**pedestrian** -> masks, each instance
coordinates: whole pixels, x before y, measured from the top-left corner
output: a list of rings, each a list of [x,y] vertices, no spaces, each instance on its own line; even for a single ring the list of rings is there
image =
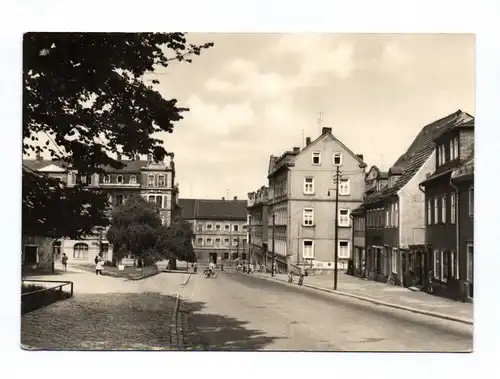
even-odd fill
[[[65,253],[63,253],[62,260],[62,264],[64,268],[64,271],[68,270],[67,269],[67,264],[68,258]]]
[[[193,268],[193,272],[196,273],[197,271],[197,264],[195,261],[192,266]]]
[[[103,265],[102,260],[100,256],[96,256],[95,260],[96,264],[96,275],[102,275]]]

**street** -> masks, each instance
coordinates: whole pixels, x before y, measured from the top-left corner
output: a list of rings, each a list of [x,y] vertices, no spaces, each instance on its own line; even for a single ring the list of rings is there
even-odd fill
[[[181,293],[185,305],[194,312],[192,318],[201,337],[211,350],[290,350],[323,351],[466,351],[472,350],[472,326],[465,325],[374,305],[293,285],[277,283],[260,278],[234,272],[227,271],[219,273],[218,279],[204,279],[202,275],[194,275]]]

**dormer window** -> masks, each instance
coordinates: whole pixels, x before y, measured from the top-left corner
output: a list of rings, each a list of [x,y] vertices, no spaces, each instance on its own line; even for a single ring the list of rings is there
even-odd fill
[[[437,153],[436,151],[437,157],[437,162],[438,166],[443,165],[446,161],[446,151],[445,146],[446,145],[442,144],[437,147]]]
[[[104,175],[104,179],[103,177],[104,183],[110,183],[110,179],[109,175]]]
[[[117,175],[117,183],[123,183],[123,176],[121,175]]]
[[[137,177],[135,175],[131,175],[129,181],[132,184],[136,184],[137,180]]]
[[[154,175],[150,174],[149,176],[148,174],[148,180],[147,184],[149,188],[150,187],[154,186],[154,182],[155,178]]]
[[[459,146],[459,141],[458,136],[450,140],[450,161],[457,159],[459,156],[458,148]]]
[[[315,165],[320,165],[321,163],[321,152],[313,152],[312,155],[312,164]]]
[[[342,165],[342,153],[338,152],[337,152],[333,154],[333,165],[338,166]]]

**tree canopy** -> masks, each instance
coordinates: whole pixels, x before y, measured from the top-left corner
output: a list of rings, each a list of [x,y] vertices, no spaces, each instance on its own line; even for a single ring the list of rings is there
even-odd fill
[[[84,174],[101,172],[106,165],[118,169],[124,166],[112,157],[117,153],[130,158],[139,155],[152,154],[156,160],[163,160],[167,152],[163,145],[163,141],[154,137],[155,133],[162,132],[172,133],[175,122],[180,120],[187,109],[179,106],[176,99],[164,99],[152,84],[159,84],[159,80],[146,81],[143,77],[159,68],[166,68],[173,61],[190,63],[192,58],[214,44],[210,43],[199,45],[188,44],[185,33],[25,33],[23,41],[23,155],[33,152],[46,152],[55,160],[61,161],[65,166]],[[38,220],[50,220],[49,212],[77,203],[85,198],[93,209],[101,206],[102,195],[96,190],[89,190],[85,185],[63,189],[68,203],[58,203],[59,190],[44,192],[47,188],[41,175],[23,175],[23,226],[25,230],[41,235],[73,236],[75,230],[85,232],[86,228],[74,227],[69,232],[63,222],[52,222],[49,227],[40,227]],[[96,226],[107,224],[102,212],[96,209],[90,219],[88,213],[80,209],[74,211],[75,225],[84,225],[97,222]],[[28,207],[33,201],[25,198],[40,199],[47,197],[43,206]],[[48,140],[41,146],[39,141],[42,136]],[[27,214],[35,218],[28,221]]]
[[[188,262],[196,262],[196,255],[193,246],[192,241],[194,237],[194,232],[191,224],[181,218],[173,221],[169,227],[162,227],[157,240],[156,250],[164,252],[165,257],[171,259],[175,259]]]

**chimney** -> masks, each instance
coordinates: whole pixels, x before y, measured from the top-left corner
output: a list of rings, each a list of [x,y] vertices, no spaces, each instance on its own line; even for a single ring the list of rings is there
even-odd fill
[[[36,160],[39,161],[43,160],[42,159],[41,152],[39,151],[37,151],[35,157],[36,155]]]
[[[237,196],[234,196],[233,200],[236,201],[237,200]]]
[[[311,137],[306,137],[306,146],[308,146],[311,142]]]
[[[362,161],[364,158],[363,154],[356,154]]]
[[[327,127],[323,127],[322,130],[322,134],[329,133],[333,132],[332,131],[332,128]]]
[[[117,153],[117,160],[120,161],[122,160],[122,156],[121,153]]]
[[[300,152],[300,147],[293,147],[293,152],[296,153]]]

